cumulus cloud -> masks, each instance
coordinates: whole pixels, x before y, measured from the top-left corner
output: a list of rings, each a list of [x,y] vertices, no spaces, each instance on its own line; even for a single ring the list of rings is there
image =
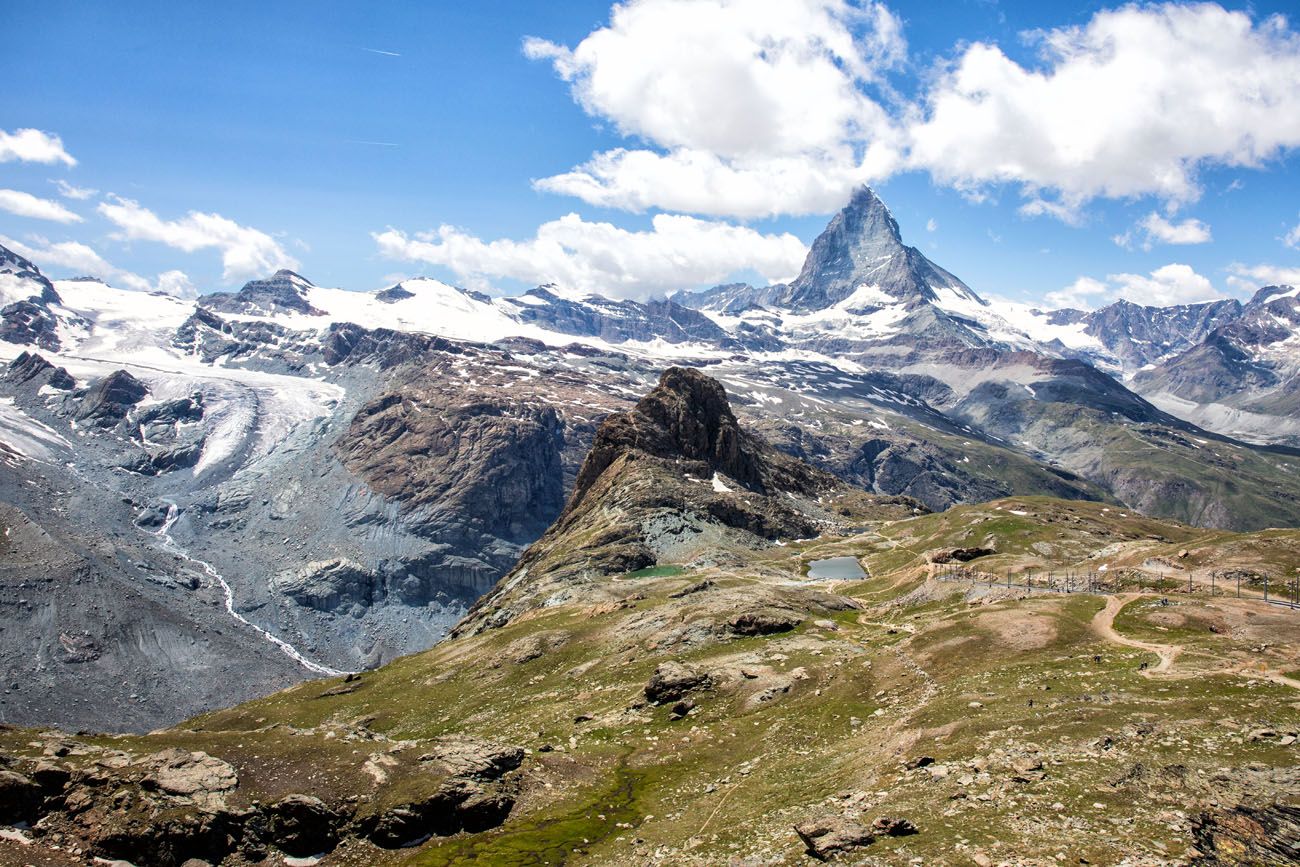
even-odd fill
[[[1197,198],[1196,171],[1203,165],[1257,166],[1300,143],[1300,41],[1280,15],[1255,23],[1246,12],[1230,12],[1213,3],[1148,6],[1131,5],[1098,13],[1085,25],[1038,33],[1042,62],[1029,68],[1009,59],[997,45],[973,43],[946,69],[926,96],[923,117],[908,128],[908,165],[929,170],[939,181],[963,188],[1010,181],[1029,190],[1053,190],[1068,210],[1092,198],[1153,194],[1176,204]]]
[[[853,186],[914,168],[977,199],[989,187],[1012,184],[1025,196],[1023,212],[1078,223],[1082,206],[1096,197],[1155,196],[1174,208],[1199,197],[1198,172],[1206,166],[1259,167],[1300,144],[1300,40],[1281,15],[1259,19],[1211,3],[1126,6],[1097,13],[1083,25],[1029,33],[1040,55],[1024,65],[990,42],[962,45],[928,77],[915,103],[898,99],[888,78],[907,58],[900,21],[881,4],[855,5],[845,0],[629,0],[613,8],[610,20],[571,48],[531,37],[523,44],[527,56],[550,62],[584,110],[639,144],[597,153],[573,170],[535,181],[537,189],[636,212],[652,208],[740,218],[824,212],[841,205]]]
[[[63,223],[82,222],[81,217],[54,200],[40,198],[25,192],[8,189],[0,189],[0,209],[19,216]]]
[[[1171,222],[1156,212],[1152,212],[1136,224],[1135,228],[1113,238],[1117,245],[1130,249],[1139,246],[1144,250],[1151,250],[1155,244],[1188,245],[1207,243],[1213,239],[1209,225],[1197,219],[1188,218],[1176,223]]]
[[[858,162],[845,147],[814,155],[727,159],[704,150],[680,149],[664,154],[642,149],[616,149],[595,155],[592,159],[570,171],[534,181],[537,190],[575,197],[590,204],[641,213],[652,208],[713,216],[730,216],[744,219],[826,213],[842,207],[853,187],[890,175],[894,158],[884,145],[869,150]]]
[[[524,53],[531,58],[549,61],[587,113],[608,121],[623,135],[641,139],[653,148],[617,149],[601,153],[569,172],[536,181],[538,189],[575,196],[589,203],[638,211],[653,208],[747,217],[829,211],[839,206],[854,185],[887,175],[898,163],[889,141],[891,126],[886,110],[867,91],[883,84],[883,74],[903,61],[907,52],[900,21],[881,3],[860,5],[842,0],[629,0],[613,8],[609,24],[592,32],[573,49],[533,37],[524,41]]]
[[[30,260],[43,270],[54,268],[63,269],[75,276],[91,276],[120,287],[145,292],[159,291],[180,297],[192,298],[198,294],[186,273],[176,270],[165,272],[153,283],[138,274],[118,267],[107,261],[95,250],[89,246],[75,241],[52,242],[40,236],[31,236],[28,244],[18,240],[0,236],[0,244]]]
[[[296,269],[300,265],[273,237],[255,228],[244,226],[217,214],[194,211],[177,220],[164,220],[135,201],[117,196],[111,196],[97,208],[101,214],[120,229],[112,236],[119,240],[141,240],[158,242],[185,252],[212,249],[220,251],[226,280],[241,279],[263,275],[282,268]]]
[[[0,129],[0,162],[16,161],[46,163],[61,163],[70,167],[74,166],[78,163],[65,149],[61,138],[57,135],[30,128],[23,128],[11,133]]]
[[[1082,309],[1090,309],[1122,299],[1137,304],[1152,306],[1167,306],[1199,303],[1224,297],[1208,279],[1186,264],[1172,263],[1156,269],[1147,275],[1120,273],[1108,275],[1104,281],[1082,276],[1069,286],[1047,294],[1043,300],[1049,307],[1072,307]]]
[[[1238,290],[1252,292],[1265,286],[1280,285],[1300,286],[1300,268],[1267,264],[1246,265],[1242,263],[1234,263],[1229,266],[1228,283]]]
[[[55,179],[50,182],[55,184],[61,197],[77,200],[87,200],[95,196],[99,191],[95,189],[75,186],[62,179]]]
[[[646,297],[671,290],[720,282],[742,270],[754,270],[770,281],[779,282],[797,275],[807,249],[793,234],[766,235],[749,228],[678,215],[656,215],[650,231],[629,231],[604,222],[587,222],[575,213],[541,225],[534,238],[521,241],[505,239],[485,241],[450,225],[412,236],[393,228],[373,235],[381,253],[391,258],[445,266],[468,282],[479,284],[496,277],[538,284],[553,282],[569,288],[597,292],[613,297]]]

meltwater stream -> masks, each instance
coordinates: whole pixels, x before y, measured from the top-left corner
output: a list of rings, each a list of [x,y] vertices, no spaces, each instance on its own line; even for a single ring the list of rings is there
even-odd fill
[[[233,590],[226,580],[211,564],[191,556],[174,541],[169,531],[180,516],[180,510],[174,503],[168,503],[168,513],[163,525],[155,534],[163,540],[164,547],[170,552],[197,566],[220,586],[224,594],[225,607],[230,616],[241,624],[254,630],[267,640],[275,645],[291,658],[305,668],[314,673],[327,676],[336,676],[348,673],[312,661],[299,652],[294,646],[248,620],[235,610],[233,603]]]

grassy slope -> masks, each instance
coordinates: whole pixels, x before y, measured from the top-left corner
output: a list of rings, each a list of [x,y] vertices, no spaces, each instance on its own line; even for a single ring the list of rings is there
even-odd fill
[[[1188,819],[1205,799],[1233,802],[1237,776],[1213,783],[1217,769],[1295,763],[1296,748],[1249,740],[1247,733],[1261,726],[1300,728],[1300,692],[1252,673],[1300,669],[1300,617],[1247,601],[1176,599],[1179,624],[1139,599],[1121,612],[1115,628],[1144,640],[1187,645],[1169,677],[1148,677],[1139,667],[1156,655],[1106,641],[1089,626],[1104,600],[1085,595],[1002,598],[926,580],[925,552],[997,540],[999,568],[1079,566],[1103,546],[1115,566],[1186,552],[1194,568],[1241,563],[1279,572],[1300,567],[1300,531],[1243,536],[1190,529],[1098,504],[1019,498],[886,524],[859,536],[767,549],[745,569],[637,576],[610,582],[619,603],[548,608],[480,636],[456,640],[366,674],[352,693],[322,696],[339,681],[311,682],[152,736],[104,740],[116,748],[144,752],[175,744],[220,755],[240,768],[242,800],[308,790],[328,800],[360,795],[363,812],[397,804],[429,788],[416,769],[400,763],[382,786],[363,767],[377,753],[414,756],[428,738],[463,731],[527,746],[519,804],[505,827],[485,834],[438,839],[415,849],[384,851],[353,841],[326,859],[325,864],[523,864],[663,862],[711,864],[734,854],[798,863],[804,856],[790,825],[826,810],[908,817],[922,829],[918,836],[878,841],[866,852],[885,862],[968,863],[973,856],[1043,858],[1059,853],[1110,864],[1127,855],[1177,856],[1189,847]],[[661,660],[682,660],[715,672],[723,687],[697,695],[698,709],[674,722],[664,707],[643,706],[641,688]],[[866,606],[861,610],[827,611],[822,585],[795,584],[807,559],[847,553],[860,555],[873,577],[832,587]],[[725,638],[704,629],[753,604],[769,604],[773,593],[806,616],[796,631],[767,637]],[[716,588],[675,600],[667,594],[705,576]],[[904,759],[932,756],[948,775],[903,768]],[[25,735],[0,732],[0,750],[22,751]],[[551,649],[526,662],[519,650],[534,641]],[[1044,765],[1016,783],[1015,762]],[[684,633],[710,638],[674,643]]]

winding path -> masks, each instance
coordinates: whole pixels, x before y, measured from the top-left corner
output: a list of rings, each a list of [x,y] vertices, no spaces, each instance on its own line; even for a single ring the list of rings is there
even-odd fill
[[[1129,593],[1107,596],[1105,606],[1091,621],[1092,629],[1107,640],[1125,646],[1144,650],[1157,654],[1161,662],[1154,668],[1143,670],[1143,674],[1149,677],[1168,673],[1176,659],[1183,650],[1183,645],[1167,645],[1145,642],[1123,636],[1113,626],[1116,617],[1127,604],[1141,597],[1143,594]]]

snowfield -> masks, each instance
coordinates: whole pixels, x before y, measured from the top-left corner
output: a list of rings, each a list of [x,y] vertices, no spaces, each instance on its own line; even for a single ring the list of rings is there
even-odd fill
[[[69,454],[73,446],[70,442],[50,427],[32,418],[15,406],[13,398],[0,398],[0,455],[44,462]]]

